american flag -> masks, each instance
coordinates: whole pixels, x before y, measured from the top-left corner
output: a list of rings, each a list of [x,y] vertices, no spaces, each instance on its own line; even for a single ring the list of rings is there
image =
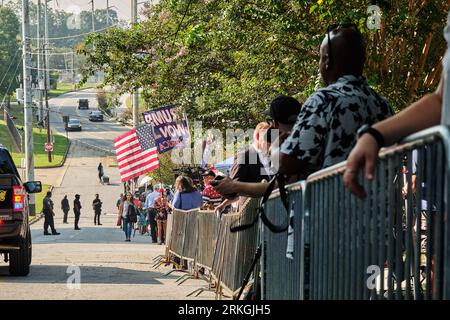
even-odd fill
[[[134,178],[156,169],[159,167],[159,162],[157,154],[157,150],[151,126],[146,124],[138,127],[115,139],[115,151],[117,156],[118,166],[122,181],[127,181]]]

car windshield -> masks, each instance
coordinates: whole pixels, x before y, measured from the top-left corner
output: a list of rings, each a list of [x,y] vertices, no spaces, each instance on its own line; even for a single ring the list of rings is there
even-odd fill
[[[94,111],[93,110],[92,115],[97,116],[101,115],[103,114],[99,111]]]
[[[79,120],[75,119],[71,119],[70,118],[69,123],[74,124],[79,124]]]
[[[0,148],[0,174],[13,174],[19,176],[11,157],[6,149]]]

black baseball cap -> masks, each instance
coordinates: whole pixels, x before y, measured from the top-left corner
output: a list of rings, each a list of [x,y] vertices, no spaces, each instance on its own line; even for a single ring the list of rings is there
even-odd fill
[[[285,124],[294,124],[299,114],[301,109],[301,104],[294,98],[289,96],[281,95],[274,99],[271,103],[270,107],[262,113],[268,116],[272,119],[278,122]]]

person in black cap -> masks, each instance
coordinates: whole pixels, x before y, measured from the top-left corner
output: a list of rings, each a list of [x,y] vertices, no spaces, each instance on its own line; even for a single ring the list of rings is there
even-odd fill
[[[271,103],[270,107],[263,112],[263,113],[269,117],[269,122],[271,122],[272,128],[280,130],[280,135],[290,132],[297,119],[302,107],[300,103],[294,98],[289,96],[281,95],[274,99]]]
[[[273,158],[279,160],[278,173],[288,176],[288,182],[306,179],[312,173],[346,160],[359,135],[370,130],[371,125],[392,115],[393,111],[388,101],[371,88],[363,74],[365,59],[365,45],[363,37],[356,25],[331,25],[324,36],[320,49],[320,55],[319,68],[322,80],[327,86],[312,93],[304,103],[300,114],[288,137],[280,137],[281,144],[278,151],[272,152]],[[217,183],[216,189],[221,193],[235,192],[254,197],[260,197],[268,190],[269,184],[249,184],[244,185],[229,179],[224,179]]]
[[[81,208],[82,208],[80,200],[80,196],[81,195],[77,194],[75,196],[74,204],[73,208],[75,217],[74,225],[74,229],[77,230],[81,230],[78,225],[81,213]]]
[[[271,146],[273,137],[279,130],[279,135],[286,135],[292,128],[301,110],[301,105],[295,98],[287,96],[281,95],[272,100],[270,107],[263,112],[269,118],[266,123],[261,123],[256,126],[254,133],[253,142],[251,146],[245,150],[237,154],[230,172],[230,178],[235,181],[246,182],[261,182],[262,180],[269,181],[272,174],[269,156],[269,150]],[[226,199],[217,207],[216,212],[221,212],[229,205],[239,199],[239,206],[245,202],[246,197],[236,197],[233,199]]]

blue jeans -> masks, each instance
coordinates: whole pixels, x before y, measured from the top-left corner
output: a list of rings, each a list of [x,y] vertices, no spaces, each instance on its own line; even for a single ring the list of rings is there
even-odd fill
[[[125,231],[126,239],[130,239],[131,238],[132,228],[132,222],[125,221],[127,220],[123,218],[122,219],[122,224],[124,233]]]

